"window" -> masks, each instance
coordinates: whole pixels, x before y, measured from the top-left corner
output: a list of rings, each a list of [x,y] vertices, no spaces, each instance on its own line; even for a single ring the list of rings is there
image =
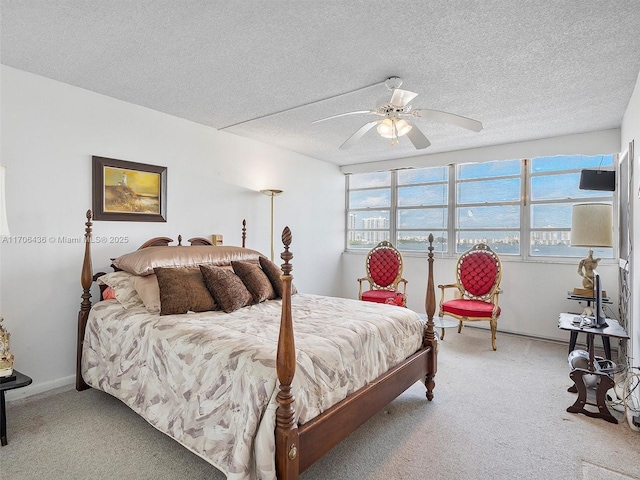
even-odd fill
[[[579,257],[587,255],[584,248],[570,246],[571,213],[573,204],[587,202],[614,202],[614,192],[583,190],[578,189],[581,170],[587,168],[614,168],[613,155],[591,157],[575,155],[534,158],[530,160],[509,160],[351,175],[347,176],[347,249],[370,249],[383,240],[390,240],[399,250],[426,252],[428,234],[434,234],[434,251],[455,254],[462,253],[478,242],[486,243],[499,254],[527,257]],[[594,248],[594,254],[603,258],[613,258],[613,248]]]
[[[396,245],[399,250],[427,252],[429,234],[434,233],[434,247],[435,251],[447,252],[448,188],[448,167],[431,168],[397,171],[397,203],[396,210],[397,214],[396,225]]]
[[[522,164],[521,160],[509,160],[470,164],[456,165],[456,222],[455,226],[456,238],[456,253],[461,253],[478,243],[484,243],[500,254],[520,254],[520,211]]]
[[[585,168],[593,169],[604,167],[611,169],[613,165],[613,155],[591,157],[575,155],[571,156],[540,157],[531,159],[530,187],[529,254],[533,256],[574,257],[585,257],[588,251],[583,247],[571,247],[570,242],[572,208],[575,203],[588,203],[592,202],[613,203],[613,192],[605,191],[579,190],[580,172]],[[593,248],[595,256],[603,258],[614,258],[613,248]]]
[[[381,241],[389,239],[391,224],[391,172],[377,172],[355,175],[348,177],[348,183],[347,248],[358,248],[371,249]]]

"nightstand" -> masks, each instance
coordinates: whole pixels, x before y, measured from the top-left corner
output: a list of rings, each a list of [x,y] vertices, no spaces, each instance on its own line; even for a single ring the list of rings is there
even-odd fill
[[[3,382],[1,377],[0,380],[0,440],[1,446],[7,445],[6,411],[5,402],[5,391],[24,387],[32,383],[32,379],[14,369],[11,377],[15,376],[15,379]]]

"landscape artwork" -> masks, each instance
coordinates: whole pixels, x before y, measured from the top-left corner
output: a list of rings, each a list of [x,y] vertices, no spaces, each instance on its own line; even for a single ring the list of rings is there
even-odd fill
[[[99,220],[134,221],[166,221],[166,167],[151,165],[93,156],[93,201],[94,219]]]
[[[160,174],[145,172],[110,167],[104,166],[104,212],[119,212],[160,214]]]

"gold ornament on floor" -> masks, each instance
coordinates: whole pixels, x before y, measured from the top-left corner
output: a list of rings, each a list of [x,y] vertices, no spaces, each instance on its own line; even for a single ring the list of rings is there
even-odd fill
[[[2,325],[3,318],[0,316],[0,377],[6,377],[11,376],[13,372],[14,356],[9,351],[9,339],[10,335]]]

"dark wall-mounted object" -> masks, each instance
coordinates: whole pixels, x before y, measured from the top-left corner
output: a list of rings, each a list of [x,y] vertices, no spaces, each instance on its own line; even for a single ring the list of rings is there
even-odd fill
[[[590,190],[615,191],[615,171],[605,170],[586,170],[582,170],[580,178],[579,189]]]

